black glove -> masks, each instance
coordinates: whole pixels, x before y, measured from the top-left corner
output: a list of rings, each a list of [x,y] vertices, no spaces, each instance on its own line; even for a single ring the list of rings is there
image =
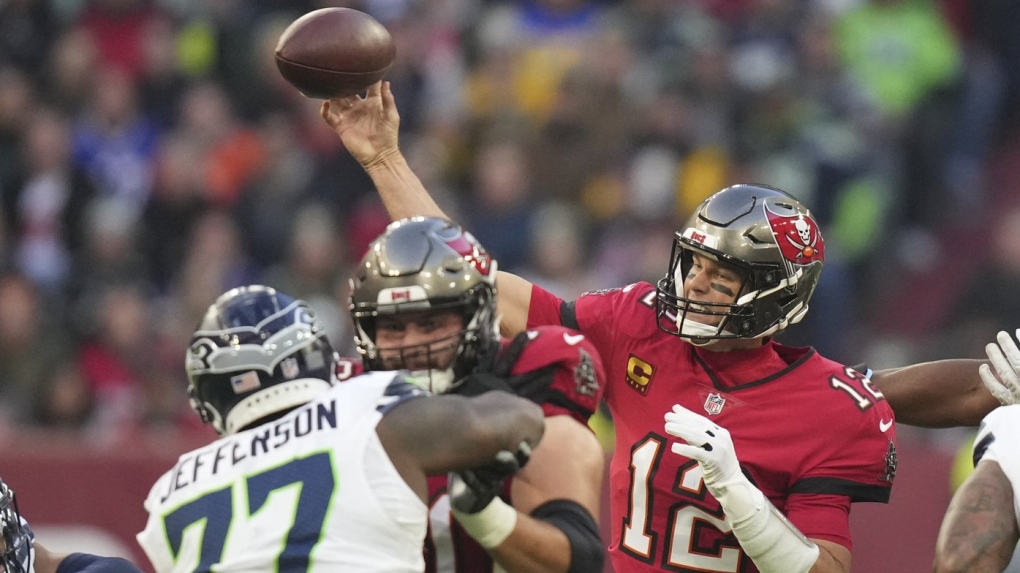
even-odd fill
[[[558,366],[554,364],[534,371],[514,376],[501,376],[491,373],[476,372],[468,375],[464,383],[458,386],[454,391],[458,394],[469,397],[480,395],[490,391],[497,390],[507,392],[528,399],[537,404],[541,405],[548,401],[549,388]]]
[[[460,472],[451,472],[448,477],[448,493],[452,509],[461,513],[473,514],[482,510],[500,493],[504,481],[525,466],[530,458],[531,448],[526,442],[522,442],[516,454],[506,450],[499,452],[493,461],[482,466]]]
[[[549,388],[559,364],[551,364],[536,370],[511,376],[513,368],[530,339],[525,331],[516,336],[507,348],[499,354],[495,360],[468,375],[464,383],[458,386],[455,392],[468,397],[476,396],[494,390],[505,391],[530,400],[540,405],[547,401]]]

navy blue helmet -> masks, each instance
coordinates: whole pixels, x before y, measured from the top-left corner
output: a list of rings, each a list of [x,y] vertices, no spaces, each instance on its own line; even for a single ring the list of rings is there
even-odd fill
[[[265,286],[253,285],[231,290],[221,296],[209,308],[192,338],[186,357],[191,405],[206,423],[211,423],[220,434],[233,434],[269,416],[287,411],[311,400],[331,385],[334,352],[312,309],[304,302]]]

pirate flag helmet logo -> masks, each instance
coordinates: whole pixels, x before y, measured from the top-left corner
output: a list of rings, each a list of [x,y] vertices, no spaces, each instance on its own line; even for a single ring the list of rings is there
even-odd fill
[[[785,216],[775,213],[765,205],[768,219],[781,252],[785,259],[794,264],[805,265],[817,261],[824,261],[824,241],[815,221],[810,217],[800,214],[792,216]]]

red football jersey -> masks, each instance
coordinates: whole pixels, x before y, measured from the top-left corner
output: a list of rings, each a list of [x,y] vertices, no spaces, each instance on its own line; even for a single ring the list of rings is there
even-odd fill
[[[550,367],[553,371],[541,405],[546,416],[568,415],[585,425],[602,398],[602,382],[605,378],[601,359],[588,338],[572,330],[559,326],[550,326],[532,329],[520,335],[527,339],[511,370],[512,377]],[[487,552],[465,532],[451,515],[446,476],[430,476],[428,480],[430,519],[424,549],[427,573],[492,573],[493,561]],[[341,381],[363,372],[361,360],[340,359],[335,368],[337,380]],[[503,489],[503,499],[511,504],[510,491],[511,479],[507,481]],[[505,352],[510,345],[511,339],[505,339],[500,342]]]
[[[617,573],[656,571],[754,572],[758,570],[741,549],[725,521],[720,505],[705,488],[697,462],[670,452],[670,444],[678,440],[664,433],[664,415],[675,403],[702,414],[729,430],[745,475],[807,536],[849,545],[849,501],[887,501],[896,466],[894,415],[879,391],[857,371],[821,357],[811,348],[790,348],[771,341],[747,352],[712,352],[657,329],[654,286],[644,282],[624,288],[583,294],[575,303],[566,303],[536,286],[532,292],[529,325],[575,323],[594,344],[608,367],[604,395],[615,422],[616,444],[610,471],[610,555]]]

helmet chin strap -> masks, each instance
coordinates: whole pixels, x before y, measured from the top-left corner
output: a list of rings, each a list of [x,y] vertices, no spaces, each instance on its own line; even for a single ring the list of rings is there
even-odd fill
[[[448,392],[456,386],[457,382],[454,377],[454,373],[451,367],[446,369],[429,369],[412,371],[412,375],[417,379],[422,381],[427,389],[434,394],[443,394]]]
[[[677,321],[681,337],[696,346],[702,347],[711,345],[719,340],[715,338],[709,338],[716,336],[719,332],[718,326],[713,326],[707,325],[689,318],[683,318],[683,313],[677,316]]]
[[[311,401],[330,388],[329,381],[312,378],[300,378],[272,386],[248,396],[231,409],[224,420],[222,434],[233,434],[252,423],[266,416],[285,410],[295,408]]]

